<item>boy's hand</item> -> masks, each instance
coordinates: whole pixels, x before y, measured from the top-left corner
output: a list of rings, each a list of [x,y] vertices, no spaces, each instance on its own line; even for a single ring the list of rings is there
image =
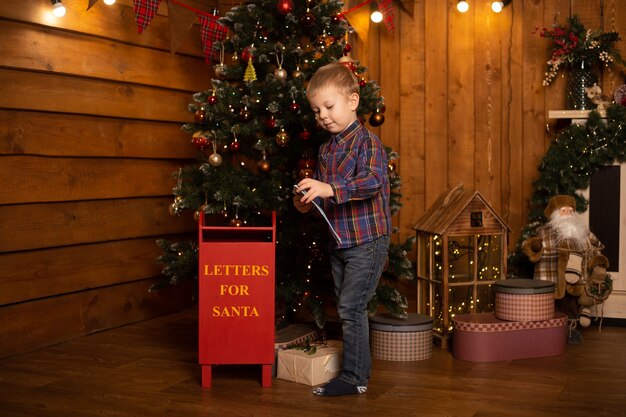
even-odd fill
[[[298,183],[296,191],[297,192],[307,191],[302,198],[303,203],[311,203],[316,197],[325,198],[333,197],[334,193],[333,189],[330,184],[309,178],[305,178]]]

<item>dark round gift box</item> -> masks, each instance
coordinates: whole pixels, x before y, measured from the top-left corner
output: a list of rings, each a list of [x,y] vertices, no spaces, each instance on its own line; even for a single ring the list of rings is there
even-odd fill
[[[373,359],[393,361],[417,361],[430,358],[432,351],[432,339],[433,319],[428,316],[417,314],[409,314],[406,319],[397,318],[387,314],[378,314],[370,319],[370,346]]]

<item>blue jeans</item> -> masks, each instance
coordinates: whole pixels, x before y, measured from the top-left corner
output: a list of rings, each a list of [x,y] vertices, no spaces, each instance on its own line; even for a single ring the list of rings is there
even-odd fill
[[[377,240],[349,248],[332,250],[330,256],[330,260],[337,299],[338,313],[342,325],[344,354],[343,367],[339,379],[351,384],[359,386],[366,386],[371,372],[371,358],[369,342],[369,328],[367,308],[368,302],[374,295],[387,258],[390,241],[390,236],[381,236]]]

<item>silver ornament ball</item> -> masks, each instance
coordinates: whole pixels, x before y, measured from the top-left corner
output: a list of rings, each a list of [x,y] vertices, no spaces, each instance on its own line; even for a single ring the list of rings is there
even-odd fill
[[[223,161],[221,155],[217,153],[213,153],[209,158],[209,164],[212,166],[216,167],[220,165],[221,165],[222,161]]]
[[[281,67],[275,70],[274,73],[275,78],[281,81],[285,81],[287,78],[287,71]]]
[[[224,77],[226,73],[226,66],[223,64],[218,64],[214,66],[215,75],[220,78]]]

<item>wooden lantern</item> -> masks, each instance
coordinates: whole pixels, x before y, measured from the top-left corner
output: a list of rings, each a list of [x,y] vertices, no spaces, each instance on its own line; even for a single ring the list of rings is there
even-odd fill
[[[448,340],[452,330],[452,317],[458,314],[474,313],[494,311],[494,295],[491,286],[495,281],[506,278],[507,247],[508,227],[491,208],[479,192],[465,189],[460,185],[443,193],[418,221],[413,228],[417,235],[417,313],[433,316],[433,326],[435,341],[440,341],[442,348],[447,348]]]

